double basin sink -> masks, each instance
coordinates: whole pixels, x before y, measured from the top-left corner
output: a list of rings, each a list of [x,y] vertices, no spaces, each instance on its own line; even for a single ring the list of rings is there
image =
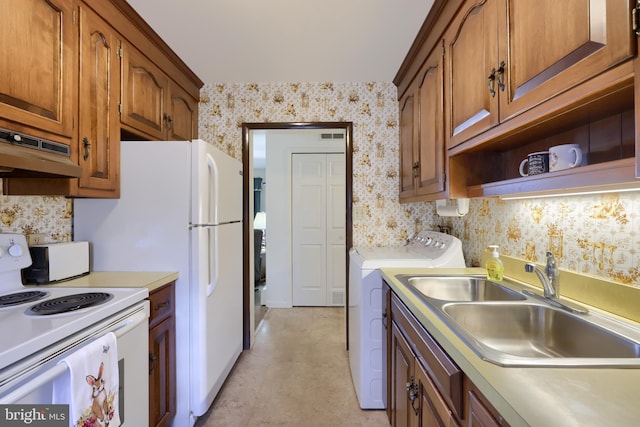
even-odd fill
[[[397,279],[422,301],[468,346],[483,359],[501,366],[549,366],[624,367],[635,368],[640,367],[640,330],[630,325],[599,313],[587,312],[580,314],[561,308],[559,304],[533,295],[517,282],[504,279],[503,285],[487,280],[481,276],[403,275],[396,275]]]

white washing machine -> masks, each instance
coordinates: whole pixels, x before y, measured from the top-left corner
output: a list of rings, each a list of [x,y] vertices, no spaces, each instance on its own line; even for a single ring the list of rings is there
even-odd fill
[[[465,264],[460,240],[453,236],[433,231],[423,231],[416,236],[404,247],[352,248],[349,253],[349,355],[351,372],[355,390],[362,409],[386,409],[386,352],[383,347],[385,338],[382,320],[383,309],[381,268],[419,268],[423,267],[464,268]]]

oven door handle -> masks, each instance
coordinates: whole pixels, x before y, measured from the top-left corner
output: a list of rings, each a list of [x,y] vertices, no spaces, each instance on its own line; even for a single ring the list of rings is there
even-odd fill
[[[38,376],[12,391],[0,399],[0,404],[9,404],[14,403],[61,375],[67,371],[67,365],[61,361],[46,371],[38,374]],[[91,338],[104,335],[109,332],[113,332],[117,339],[123,336],[136,327],[147,318],[147,312],[143,310],[135,313],[128,317],[115,328],[108,331],[100,331],[88,338]]]

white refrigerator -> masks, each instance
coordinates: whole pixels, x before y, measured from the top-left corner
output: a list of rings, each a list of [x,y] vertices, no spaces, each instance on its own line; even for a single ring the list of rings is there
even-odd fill
[[[180,274],[176,284],[176,324],[177,410],[173,425],[182,427],[195,425],[196,418],[206,412],[242,350],[243,334],[242,205],[242,164],[205,141],[195,140],[191,142],[162,142],[122,141],[121,146],[121,198],[116,200],[98,199],[74,199],[74,239],[90,241],[92,271],[176,271]]]

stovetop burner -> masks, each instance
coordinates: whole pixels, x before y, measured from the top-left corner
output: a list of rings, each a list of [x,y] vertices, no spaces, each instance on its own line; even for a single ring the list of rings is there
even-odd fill
[[[30,302],[36,301],[43,298],[49,294],[47,292],[39,291],[24,291],[15,293],[3,295],[0,296],[0,307],[9,307],[25,303]]]
[[[109,293],[99,292],[90,292],[84,293],[74,294],[46,300],[31,307],[29,310],[31,314],[44,315],[56,314],[68,312],[101,304],[113,298],[113,295]]]

